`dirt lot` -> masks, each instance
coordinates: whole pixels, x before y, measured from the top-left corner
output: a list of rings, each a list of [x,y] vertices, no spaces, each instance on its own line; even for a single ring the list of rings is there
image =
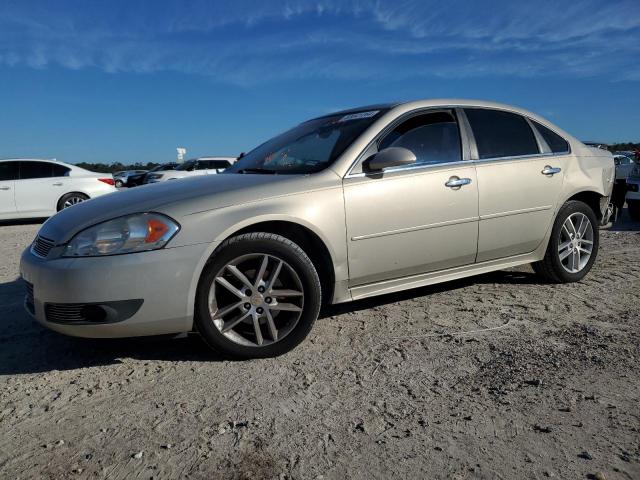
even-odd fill
[[[38,230],[39,224],[3,225],[0,233],[0,478],[271,478],[294,479],[371,478],[627,479],[640,478],[640,238],[639,227],[628,222],[604,233],[598,259],[593,271],[582,283],[566,285],[541,284],[528,267],[364,301],[327,311],[303,346],[282,358],[245,362],[222,361],[204,347],[198,338],[173,339],[91,340],[67,338],[40,328],[22,311],[22,287],[17,280],[19,254]]]

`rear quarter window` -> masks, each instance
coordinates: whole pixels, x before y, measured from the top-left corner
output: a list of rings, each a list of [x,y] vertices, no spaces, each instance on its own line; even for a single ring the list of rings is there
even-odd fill
[[[548,128],[532,120],[532,122],[540,134],[542,136],[553,153],[564,153],[569,152],[569,143],[563,138]]]

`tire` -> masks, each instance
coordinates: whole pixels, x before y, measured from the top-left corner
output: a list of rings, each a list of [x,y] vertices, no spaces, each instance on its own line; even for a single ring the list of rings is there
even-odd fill
[[[269,233],[258,232],[239,235],[226,240],[214,252],[202,273],[197,290],[195,306],[195,327],[210,347],[228,357],[240,359],[273,357],[286,353],[298,345],[306,338],[318,316],[321,304],[321,284],[315,267],[304,251],[297,245],[285,237]]]
[[[545,255],[542,260],[533,264],[534,271],[549,281],[556,283],[566,283],[580,281],[590,270],[597,256],[599,240],[598,220],[593,210],[586,204],[580,201],[571,200],[563,205],[556,216]],[[581,231],[579,223],[583,219],[590,224],[582,224],[584,229],[581,237],[576,238],[576,231]],[[568,227],[563,227],[570,217],[574,228]],[[585,261],[586,254],[585,250],[589,250],[589,255]],[[564,258],[560,256],[567,254]]]
[[[124,186],[124,182],[123,184],[122,180],[116,179],[115,182],[115,187],[118,188],[122,188]]]
[[[77,192],[73,192],[63,195],[59,200],[57,206],[57,211],[60,211],[64,209],[74,205],[85,201],[89,199],[87,195]]]
[[[632,220],[636,221],[640,221],[640,201],[636,200],[627,200],[629,214]]]

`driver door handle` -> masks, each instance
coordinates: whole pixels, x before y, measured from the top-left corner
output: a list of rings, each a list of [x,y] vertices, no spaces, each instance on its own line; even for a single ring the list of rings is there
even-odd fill
[[[1,188],[0,186],[0,190],[10,190],[11,187],[7,186],[2,186]]]
[[[544,175],[548,175],[552,176],[553,175],[561,172],[561,168],[557,167],[552,167],[548,165],[544,167],[544,169],[540,172]]]
[[[59,182],[55,182],[57,183],[54,183],[51,185],[56,186],[63,186],[63,183]]]
[[[445,186],[451,188],[459,188],[465,185],[467,185],[471,183],[471,179],[469,178],[459,178],[455,176],[452,176],[445,184]]]

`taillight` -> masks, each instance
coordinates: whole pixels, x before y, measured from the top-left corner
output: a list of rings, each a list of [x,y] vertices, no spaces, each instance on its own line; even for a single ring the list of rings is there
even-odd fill
[[[98,180],[109,185],[114,186],[115,184],[113,178],[98,178]]]

